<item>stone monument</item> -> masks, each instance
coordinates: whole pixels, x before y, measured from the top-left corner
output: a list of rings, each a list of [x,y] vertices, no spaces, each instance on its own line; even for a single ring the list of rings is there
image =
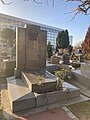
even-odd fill
[[[20,77],[20,72],[23,70],[32,70],[45,69],[46,65],[46,43],[47,35],[46,31],[44,31],[40,30],[40,27],[39,26],[31,25],[25,25],[25,28],[20,28],[18,27],[16,31],[16,36],[17,34],[16,39],[16,64],[15,75],[16,77]]]
[[[82,55],[79,55],[79,62],[84,62],[85,60],[84,59],[84,55],[80,54]]]
[[[51,55],[51,64],[59,64],[60,58],[60,56],[53,55],[52,57]]]
[[[70,56],[67,50],[65,48],[64,50],[64,54],[62,56],[63,64],[67,64],[67,66],[70,62],[69,63],[70,57]]]
[[[69,90],[67,91],[59,90],[55,90],[57,84],[56,77],[47,71],[45,70],[46,66],[46,44],[47,36],[46,31],[40,30],[40,28],[39,26],[31,25],[26,25],[25,28],[17,28],[16,39],[16,62],[15,77],[13,77],[7,78],[7,86],[10,103],[12,112],[15,112],[26,109],[32,109],[36,110],[36,108],[49,105],[54,103],[62,101],[66,101],[68,99],[72,99],[80,96],[80,90],[77,88],[67,83],[64,84],[64,87],[68,87]],[[40,87],[38,84],[37,77],[43,75],[44,79],[43,83],[42,81],[43,87]],[[45,109],[46,111],[47,107],[45,107],[44,111]]]
[[[70,64],[69,59],[70,55],[69,54],[65,54],[62,56],[63,64],[68,64],[66,65]]]

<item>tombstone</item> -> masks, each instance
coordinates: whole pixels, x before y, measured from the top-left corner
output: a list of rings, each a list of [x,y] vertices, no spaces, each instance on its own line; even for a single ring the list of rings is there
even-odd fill
[[[40,27],[39,26],[31,25],[25,25],[25,28],[17,28],[16,33],[16,62],[15,75],[16,77],[20,77],[20,74],[22,70],[32,70],[45,69],[46,65],[46,46],[47,32],[45,31],[40,30]]]
[[[13,77],[7,78],[7,87],[10,104],[11,110],[14,112],[20,111],[21,110],[30,109],[32,108],[36,110],[35,108],[41,107],[46,105],[46,106],[51,104],[56,103],[59,101],[66,101],[66,100],[71,98],[72,99],[80,96],[80,90],[71,85],[67,83],[66,82],[64,86],[66,87],[68,86],[69,91],[57,90],[55,90],[57,84],[56,77],[47,71],[45,70],[46,66],[46,45],[47,35],[46,31],[42,31],[39,26],[31,25],[26,25],[26,27],[24,28],[17,28],[16,39],[16,62],[15,77]],[[38,86],[38,81],[36,77],[44,75],[43,79],[44,77],[43,83],[42,81],[43,87],[39,85]],[[42,93],[44,92],[45,94]],[[48,101],[48,105],[47,103]],[[67,94],[68,93],[70,94]],[[46,108],[47,110],[47,107]]]
[[[79,55],[79,62],[84,62],[84,55]]]
[[[51,56],[51,63],[54,64],[59,64],[60,58],[60,56],[56,56],[55,55]]]
[[[63,64],[67,64],[68,66],[69,62],[69,59],[70,55],[66,53],[67,54],[63,54],[62,58],[63,62]]]

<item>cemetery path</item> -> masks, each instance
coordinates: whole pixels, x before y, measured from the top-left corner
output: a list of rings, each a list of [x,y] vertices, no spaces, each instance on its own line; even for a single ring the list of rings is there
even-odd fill
[[[65,111],[61,108],[56,108],[58,109],[49,110],[39,113],[32,115],[23,116],[18,118],[18,120],[38,120],[36,119],[41,120],[74,120],[70,118]]]

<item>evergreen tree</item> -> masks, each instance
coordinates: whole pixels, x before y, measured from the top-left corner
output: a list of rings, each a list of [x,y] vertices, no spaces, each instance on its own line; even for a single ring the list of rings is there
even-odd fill
[[[70,45],[68,46],[69,52],[70,56],[71,55],[73,48],[74,47]]]
[[[65,38],[63,43],[65,44],[63,45],[65,49],[66,48],[69,46],[69,37],[68,30],[65,30],[65,34],[64,32],[65,36]]]
[[[59,52],[57,45],[56,47],[56,53]]]
[[[56,41],[57,48],[63,48],[63,49],[68,47],[69,45],[69,39],[68,30],[64,30],[66,31],[60,31],[58,34]]]
[[[52,54],[52,47],[50,42],[48,42],[47,49],[47,57],[50,58],[51,58]]]

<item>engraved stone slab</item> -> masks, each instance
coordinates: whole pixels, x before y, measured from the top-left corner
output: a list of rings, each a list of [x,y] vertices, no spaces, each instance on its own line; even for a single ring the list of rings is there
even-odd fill
[[[44,69],[46,66],[46,49],[47,35],[46,31],[40,30],[40,27],[35,25],[26,25],[25,28],[20,28],[19,26],[16,30],[16,68],[22,70],[20,69],[24,70],[22,69],[27,70],[31,70]]]

